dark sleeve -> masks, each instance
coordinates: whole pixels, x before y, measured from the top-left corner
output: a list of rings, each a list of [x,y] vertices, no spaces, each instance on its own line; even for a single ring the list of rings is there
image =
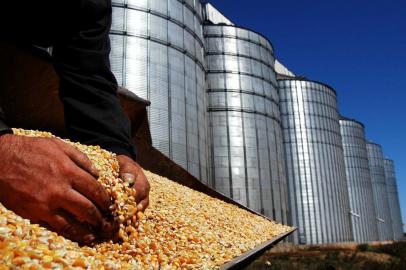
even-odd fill
[[[7,133],[11,133],[12,132],[10,128],[6,125],[5,120],[5,116],[3,111],[1,107],[0,108],[0,135]]]
[[[87,144],[98,145],[117,154],[127,155],[135,159],[135,148],[132,142],[129,121],[122,109],[117,94],[117,83],[110,69],[109,56],[110,51],[109,32],[111,24],[111,15],[112,9],[110,0],[82,0],[80,6],[76,23],[71,26],[72,30],[69,36],[55,44],[53,50],[54,64],[60,79],[60,97],[64,105],[66,125],[69,137],[72,140]]]

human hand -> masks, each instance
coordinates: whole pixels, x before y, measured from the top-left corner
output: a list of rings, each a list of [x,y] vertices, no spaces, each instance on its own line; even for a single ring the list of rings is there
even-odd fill
[[[103,215],[109,212],[110,198],[104,189],[96,180],[98,173],[86,155],[75,148],[59,139],[53,138],[36,138],[7,134],[0,136],[0,201],[4,206],[32,222],[41,224],[72,240],[85,244],[91,243],[97,238],[96,231],[105,237],[112,237],[118,228],[117,224]]]
[[[130,158],[124,155],[117,156],[120,167],[120,177],[125,181],[130,183],[134,187],[136,191],[136,195],[137,207],[138,211],[144,211],[148,207],[149,203],[149,197],[150,185],[141,167],[134,161]]]

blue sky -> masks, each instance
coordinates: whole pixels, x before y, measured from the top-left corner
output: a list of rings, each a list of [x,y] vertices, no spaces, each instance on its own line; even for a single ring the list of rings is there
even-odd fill
[[[327,83],[337,89],[340,112],[345,116],[359,120],[365,124],[368,139],[383,145],[385,156],[394,160],[397,172],[398,187],[401,204],[403,221],[406,225],[406,0],[400,0],[285,0],[281,1],[271,0],[210,0],[210,2],[237,24],[258,31],[270,39],[275,48],[276,57],[296,74]]]

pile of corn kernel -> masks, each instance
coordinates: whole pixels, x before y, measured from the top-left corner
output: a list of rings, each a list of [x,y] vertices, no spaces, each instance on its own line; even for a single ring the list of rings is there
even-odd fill
[[[150,205],[144,214],[137,212],[134,197],[136,192],[118,177],[119,167],[114,155],[98,147],[82,145],[65,140],[86,154],[100,172],[99,180],[113,199],[112,213],[120,220],[119,242],[109,241],[89,247],[81,247],[76,243],[69,240],[18,216],[0,204],[0,269],[136,269],[215,269],[236,257],[262,243],[290,230],[292,228],[274,223],[262,217],[183,186],[147,171],[144,171],[151,185]],[[15,129],[15,134],[28,136],[53,137],[50,133],[20,130]]]

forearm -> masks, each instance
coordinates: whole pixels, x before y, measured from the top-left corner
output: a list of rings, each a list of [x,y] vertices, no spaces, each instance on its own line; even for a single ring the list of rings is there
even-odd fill
[[[79,12],[78,19],[78,30],[61,45],[56,45],[54,49],[55,67],[60,77],[60,96],[64,105],[66,125],[69,136],[72,140],[79,141],[86,144],[96,144],[115,153],[135,157],[135,152],[131,138],[129,121],[123,111],[116,93],[117,83],[110,69],[109,58],[110,49],[109,38],[109,32],[111,21],[111,1],[91,0],[85,1]]]
[[[113,152],[130,156],[134,158],[135,153],[131,141],[129,121],[125,115],[121,107],[115,92],[116,86],[102,78],[98,78],[94,75],[82,75],[75,72],[69,72],[68,68],[64,68],[60,75],[61,79],[60,86],[60,93],[61,99],[64,105],[66,128],[70,139],[87,144],[98,145]]]

